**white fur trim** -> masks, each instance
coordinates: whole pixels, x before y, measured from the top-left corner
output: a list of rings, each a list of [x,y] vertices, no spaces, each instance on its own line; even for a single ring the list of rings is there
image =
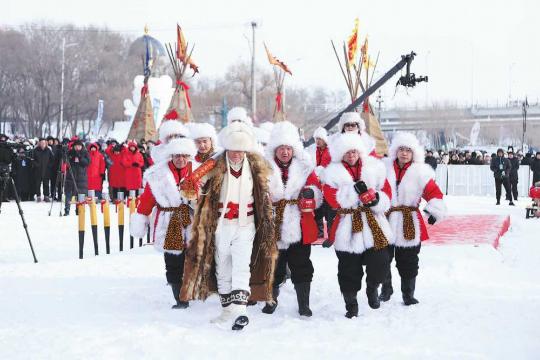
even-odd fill
[[[386,193],[382,191],[378,191],[377,193],[379,196],[379,201],[376,205],[371,207],[372,212],[382,214],[389,210],[390,206],[390,200]]]
[[[303,145],[300,139],[298,129],[295,125],[288,121],[282,121],[275,124],[270,135],[269,141],[266,146],[267,158],[273,159],[275,151],[278,147],[284,145],[291,146],[294,152],[294,156],[298,158],[302,157],[304,152]]]
[[[177,138],[172,140],[166,145],[165,150],[163,154],[165,158],[165,160],[169,160],[173,155],[180,154],[189,155],[192,159],[196,155],[197,151],[196,147],[192,139],[186,138]]]
[[[434,198],[427,202],[427,203],[424,209],[426,211],[431,215],[433,215],[437,221],[439,221],[443,220],[446,216],[447,212],[447,208],[445,202],[441,199]]]
[[[219,141],[221,145],[225,150],[242,151],[246,151],[248,152],[256,150],[256,143],[254,133],[252,127],[242,122],[232,122],[220,132],[219,137]]]
[[[135,238],[142,238],[146,235],[148,228],[149,220],[148,216],[141,214],[137,212],[133,212],[135,213],[131,214],[129,223],[130,235]]]
[[[181,195],[177,187],[175,179],[173,174],[170,170],[167,162],[162,162],[153,166],[146,171],[144,176],[148,184],[157,203],[162,207],[177,207],[184,203],[190,206],[190,216],[193,217],[193,210],[195,203],[188,200]],[[167,252],[173,254],[180,254],[182,251],[165,251],[163,248],[167,230],[172,213],[166,212],[156,211],[157,220],[154,216],[151,222],[152,231],[154,242],[154,248],[161,252]],[[191,225],[183,230],[183,237],[189,242],[190,239]],[[195,163],[193,163],[193,169],[197,168]]]
[[[384,214],[384,209],[388,209],[390,201],[384,192],[381,191],[386,181],[386,171],[384,166],[381,161],[366,155],[362,155],[362,163],[361,180],[365,182],[368,188],[372,188],[379,193],[379,204],[372,208],[373,214],[390,244],[393,237],[390,225]],[[374,246],[373,236],[367,222],[366,213],[362,213],[363,231],[355,234],[352,233],[352,219],[351,215],[342,215],[337,229],[334,246],[336,250],[352,253],[360,253]],[[326,184],[337,190],[336,195],[336,199],[341,208],[355,208],[361,204],[359,197],[354,188],[354,181],[344,166],[340,163],[333,162],[324,170],[323,180]]]
[[[260,129],[265,131],[269,133],[271,133],[272,129],[273,129],[274,123],[269,121],[268,121],[261,123],[259,126]]]
[[[215,149],[218,145],[217,134],[214,126],[208,123],[190,123],[189,127],[190,131],[190,137],[194,140],[201,138],[210,138],[213,146]]]
[[[175,120],[162,121],[162,122],[159,128],[159,139],[162,143],[166,142],[168,137],[172,135],[180,135],[184,137],[189,137],[190,133],[188,128],[179,121]]]
[[[349,123],[355,123],[359,124],[359,128],[361,132],[365,131],[366,128],[364,120],[363,120],[358,112],[346,112],[341,115],[338,126],[338,131],[340,134],[343,130],[344,124]]]
[[[319,127],[314,131],[313,138],[319,138],[323,140],[324,142],[328,144],[328,135],[326,129],[323,127]]]
[[[242,122],[250,126],[254,126],[253,125],[251,118],[247,115],[247,111],[245,108],[241,107],[235,107],[231,109],[230,109],[228,113],[227,114],[227,126],[231,125],[232,122],[238,121]]]
[[[408,168],[400,183],[399,187],[396,187],[396,176],[394,168],[394,161],[389,158],[383,159],[387,169],[387,178],[392,190],[392,198],[391,202],[392,206],[397,206],[402,205],[415,207],[419,206],[426,185],[435,175],[431,167],[426,164],[413,162]],[[419,245],[421,232],[418,214],[413,214],[413,220],[415,231],[415,239],[411,240],[405,240],[403,234],[403,216],[401,212],[392,212],[389,217],[389,221],[394,235],[393,242],[396,246],[403,247],[413,247]]]
[[[389,160],[394,161],[397,157],[397,152],[400,146],[407,147],[412,149],[413,153],[413,162],[418,163],[424,163],[425,157],[425,153],[424,148],[419,142],[415,135],[411,133],[405,132],[397,132],[393,137],[391,143],[388,154]]]
[[[359,134],[349,133],[344,133],[333,137],[329,145],[329,149],[332,162],[341,163],[342,160],[345,153],[351,150],[357,150],[362,158],[368,155],[366,148]]]
[[[300,192],[305,185],[307,178],[313,170],[313,164],[310,162],[305,162],[293,157],[288,173],[288,180],[286,185],[283,184],[279,167],[272,157],[267,158],[272,166],[273,170],[272,174],[270,175],[269,188],[271,196],[273,202],[283,199],[291,200],[298,199]],[[292,244],[301,241],[302,237],[300,222],[301,214],[297,205],[286,205],[284,212],[283,223],[281,229],[281,241],[278,242],[278,249],[286,249]]]

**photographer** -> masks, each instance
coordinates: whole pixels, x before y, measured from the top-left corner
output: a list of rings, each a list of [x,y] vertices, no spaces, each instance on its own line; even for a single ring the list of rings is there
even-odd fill
[[[504,150],[499,148],[495,157],[492,157],[490,168],[494,174],[496,190],[496,198],[497,202],[496,205],[500,205],[501,191],[501,185],[504,186],[506,194],[506,199],[510,201],[509,205],[514,205],[510,191],[510,185],[509,178],[511,170],[511,164],[509,160],[504,157]]]
[[[66,174],[65,185],[65,216],[69,215],[71,197],[80,194],[87,194],[88,186],[87,172],[86,170],[90,163],[90,159],[88,153],[84,148],[83,142],[79,140],[75,140],[72,145],[72,148],[67,152],[68,164],[69,167]]]
[[[23,146],[19,146],[16,153],[16,157],[13,162],[12,173],[13,178],[17,192],[21,201],[28,201],[32,200],[34,194],[33,191],[34,185],[32,182],[33,179],[32,174],[32,160],[27,156],[27,152]]]
[[[3,178],[9,177],[10,165],[14,157],[13,149],[11,145],[7,142],[8,138],[5,134],[0,134],[0,190],[2,190],[2,197],[0,201],[6,201],[12,189],[6,188],[5,192],[3,191],[5,186]]]

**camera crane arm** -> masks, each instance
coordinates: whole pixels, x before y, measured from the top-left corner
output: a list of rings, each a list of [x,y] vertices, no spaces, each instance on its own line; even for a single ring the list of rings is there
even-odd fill
[[[371,95],[376,91],[406,65],[406,74],[399,79],[396,85],[400,85],[408,87],[414,87],[419,82],[428,81],[428,76],[420,76],[417,78],[414,73],[410,73],[410,67],[413,60],[417,53],[412,52],[409,54],[401,56],[401,60],[387,72],[374,84],[371,87],[367,88],[365,92],[353,102],[343,110],[341,111],[324,126],[325,130],[329,130],[338,123],[340,118],[343,113],[352,111],[359,106]],[[311,145],[314,141],[313,136],[307,141],[305,142],[305,146]]]

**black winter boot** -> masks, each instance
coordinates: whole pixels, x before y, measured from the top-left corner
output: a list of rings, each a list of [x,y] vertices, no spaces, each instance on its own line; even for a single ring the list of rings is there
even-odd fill
[[[409,306],[410,305],[418,304],[419,302],[418,300],[414,298],[415,284],[416,279],[414,276],[413,278],[405,279],[401,278],[401,285],[402,297],[405,305]]]
[[[379,296],[379,300],[384,302],[388,301],[393,293],[392,280],[391,273],[389,270],[389,273],[382,285],[381,292]]]
[[[188,307],[189,307],[189,302],[181,301],[179,299],[180,290],[181,286],[181,283],[170,283],[171,287],[176,304],[171,307],[173,309],[184,309]]]
[[[378,285],[369,283],[367,283],[366,286],[366,293],[368,301],[369,306],[373,309],[378,309],[380,306],[380,304],[378,296]]]
[[[299,283],[294,285],[296,291],[299,310],[299,314],[302,316],[312,317],[312,312],[309,306],[310,286],[310,282],[306,282],[304,283]]]
[[[272,304],[268,302],[265,305],[262,310],[263,313],[268,314],[273,314],[273,313],[277,307],[278,303],[277,299],[280,293],[280,291],[279,287],[273,287],[272,292],[274,303]]]
[[[345,317],[349,318],[357,317],[358,315],[358,311],[357,292],[355,291],[348,291],[343,293],[343,296],[345,303],[346,312]]]

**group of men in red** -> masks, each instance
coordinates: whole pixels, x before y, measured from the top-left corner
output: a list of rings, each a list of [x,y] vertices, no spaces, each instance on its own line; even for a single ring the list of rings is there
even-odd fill
[[[205,299],[212,293],[219,293],[222,312],[213,322],[227,324],[237,331],[248,324],[247,304],[264,301],[263,313],[272,314],[276,310],[281,287],[285,281],[288,269],[296,293],[299,315],[311,317],[310,296],[314,267],[310,258],[312,242],[322,233],[323,217],[329,230],[323,247],[334,247],[338,261],[337,276],[348,319],[359,315],[357,295],[366,272],[366,293],[369,306],[375,309],[380,307],[380,301],[388,301],[393,292],[390,264],[394,256],[401,281],[402,298],[405,305],[418,303],[414,295],[421,241],[428,238],[424,215],[430,225],[445,217],[446,208],[430,167],[424,163],[424,149],[411,133],[394,134],[387,158],[380,159],[375,155],[373,139],[365,132],[365,125],[358,113],[345,113],[341,116],[338,133],[328,136],[323,128],[317,129],[314,135],[316,145],[305,150],[296,126],[285,120],[274,125],[265,148],[256,143],[253,130],[245,111],[234,109],[229,113],[228,124],[218,136],[224,151],[219,151],[215,132],[207,129],[190,138],[185,129],[168,130],[162,126],[159,133],[166,133],[159,160],[145,175],[146,185],[139,207],[131,222],[132,236],[143,237],[146,227],[151,224],[155,245],[165,253],[167,277],[177,303],[174,307],[187,308],[190,300]],[[195,184],[193,177],[198,171],[202,175],[196,179],[198,196],[189,195],[185,184]],[[426,201],[425,208],[419,209],[422,198]]]

